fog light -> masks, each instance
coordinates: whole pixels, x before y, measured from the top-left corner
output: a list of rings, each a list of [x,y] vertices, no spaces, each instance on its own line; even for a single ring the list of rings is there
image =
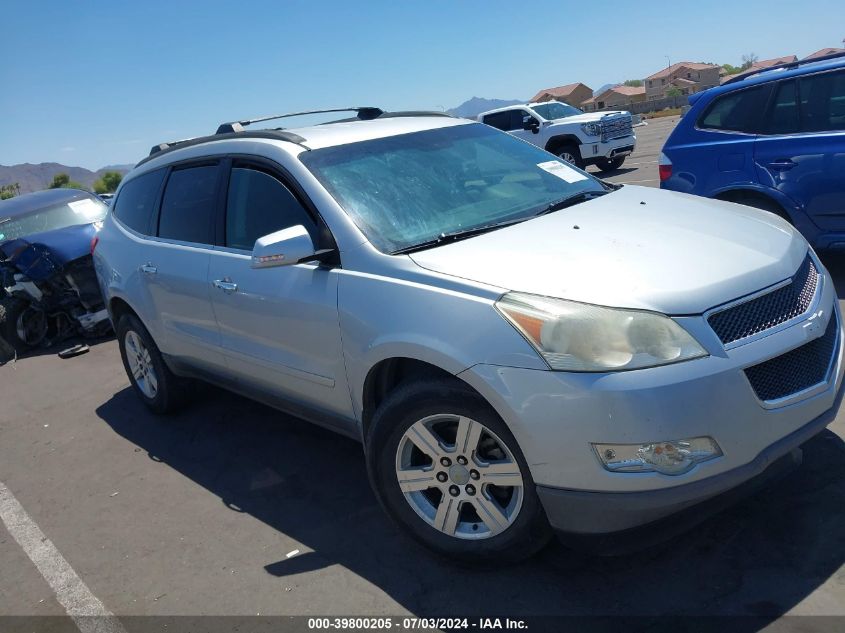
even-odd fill
[[[605,468],[613,472],[657,472],[669,475],[677,475],[687,472],[697,464],[721,456],[722,453],[717,443],[710,436],[642,444],[593,444],[593,448]]]

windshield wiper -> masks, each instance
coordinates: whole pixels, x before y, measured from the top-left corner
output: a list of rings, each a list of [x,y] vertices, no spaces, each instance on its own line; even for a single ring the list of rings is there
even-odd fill
[[[388,254],[394,255],[405,254],[434,247],[472,237],[508,226],[520,223],[532,218],[544,215],[605,194],[610,191],[585,191],[551,203],[541,208],[538,212],[515,219],[450,233],[443,233],[437,237],[426,241],[392,251]]]
[[[405,254],[434,247],[480,235],[501,228],[522,222],[533,216],[529,216],[516,219],[449,233],[441,233],[438,237],[419,243],[392,251],[388,254],[393,255]]]
[[[609,193],[609,191],[585,191],[567,197],[551,203],[543,207],[531,217],[542,216],[574,205]]]

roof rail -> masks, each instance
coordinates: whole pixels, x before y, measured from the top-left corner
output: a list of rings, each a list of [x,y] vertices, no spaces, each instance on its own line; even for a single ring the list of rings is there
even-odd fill
[[[386,112],[376,107],[353,107],[299,112],[258,118],[221,124],[213,135],[178,140],[161,143],[152,147],[147,158],[140,161],[138,165],[148,161],[155,155],[182,147],[196,145],[216,140],[247,136],[254,138],[270,138],[284,140],[304,146],[305,139],[295,133],[282,129],[248,131],[244,130],[244,126],[260,122],[282,118],[313,114],[354,111],[358,113],[356,118],[329,122],[334,123],[361,120],[371,120],[379,118],[386,118],[420,116],[441,116],[450,117],[449,113],[433,111],[408,111]]]
[[[275,140],[282,140],[304,146],[305,139],[297,134],[283,130],[258,130],[254,131],[246,131],[238,133],[233,133],[217,134],[163,143],[152,147],[148,156],[135,165],[136,167],[152,159],[154,156],[177,149],[201,144],[213,141],[223,140],[235,138],[265,138]]]
[[[845,52],[839,52],[815,58],[799,60],[743,72],[725,81],[722,85],[727,85],[739,82],[762,73],[779,69],[790,69],[797,68],[805,64],[825,61],[845,57]]]
[[[149,154],[151,156],[157,153],[183,145],[184,145],[200,137],[193,137],[191,138],[183,139],[174,141],[164,142],[159,144],[152,147]]]
[[[242,132],[244,127],[255,123],[284,118],[315,114],[353,111],[357,112],[357,118],[361,120],[367,120],[374,119],[385,113],[378,107],[357,107],[326,109],[289,113],[262,117],[225,123],[220,124],[215,134],[221,134],[237,132]]]

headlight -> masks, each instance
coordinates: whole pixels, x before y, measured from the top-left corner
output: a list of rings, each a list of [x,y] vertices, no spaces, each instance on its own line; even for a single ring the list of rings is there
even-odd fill
[[[658,472],[669,475],[683,474],[699,463],[721,456],[722,452],[715,440],[709,437],[698,437],[694,438],[643,444],[593,444],[593,448],[605,468],[613,472]]]
[[[651,312],[615,309],[520,293],[508,293],[495,304],[498,309],[534,346],[554,370],[603,372],[651,367],[707,356],[706,352],[694,338],[669,317]]]
[[[601,125],[598,123],[587,123],[580,125],[585,134],[592,136],[597,136],[601,134]]]

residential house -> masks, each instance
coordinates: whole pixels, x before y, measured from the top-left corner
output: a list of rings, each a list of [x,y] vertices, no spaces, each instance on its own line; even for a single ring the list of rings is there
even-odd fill
[[[764,60],[759,60],[755,62],[747,69],[738,73],[731,75],[720,73],[720,83],[724,83],[729,80],[744,76],[756,71],[788,63],[797,62],[798,60],[797,56],[793,55],[786,56]]]
[[[582,109],[588,112],[607,109],[616,109],[634,103],[642,102],[646,100],[646,91],[644,86],[636,87],[619,85],[607,89],[600,94],[584,101],[581,106]]]
[[[593,96],[593,90],[583,83],[573,83],[573,84],[540,90],[530,101],[533,102],[542,102],[555,100],[564,102],[575,107],[579,107],[583,101]]]
[[[845,49],[839,48],[824,48],[805,57],[804,60],[814,59],[818,58],[839,53],[845,53]]]
[[[646,99],[652,101],[664,98],[670,89],[675,88],[685,95],[696,93],[719,85],[720,66],[713,64],[689,62],[678,62],[644,79]]]

